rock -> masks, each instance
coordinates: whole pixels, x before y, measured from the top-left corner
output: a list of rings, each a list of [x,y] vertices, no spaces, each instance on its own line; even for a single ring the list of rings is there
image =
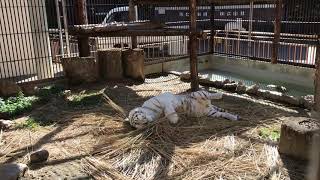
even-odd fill
[[[214,87],[214,82],[209,79],[205,79],[201,78],[199,80],[199,84],[205,86]]]
[[[284,103],[291,104],[289,105],[299,106],[300,104],[300,103],[299,99],[293,96],[291,96],[283,94],[281,97],[280,101]]]
[[[309,154],[311,147],[313,136],[319,133],[320,128],[319,123],[315,120],[309,118],[301,117],[287,117],[281,127],[281,132],[279,146],[279,151],[280,153],[300,159],[305,160],[309,159]]]
[[[19,163],[12,163],[8,164],[4,164],[0,165],[0,175],[1,179],[6,180],[15,180],[19,179],[19,178],[24,176],[25,173],[28,168],[27,165]]]
[[[300,106],[304,107],[302,108],[312,109],[314,104],[314,95],[306,95],[308,96],[303,96],[299,98],[299,102]]]
[[[235,91],[238,85],[236,84],[238,83],[228,83],[223,85],[223,89],[227,90],[228,91]]]
[[[25,95],[34,95],[38,93],[39,92],[39,88],[34,85],[30,84],[31,85],[27,85],[21,86],[21,88],[22,90]]]
[[[62,94],[63,98],[66,99],[70,96],[72,95],[72,94],[71,90],[64,90]]]
[[[170,71],[167,73],[172,74],[178,76],[179,76],[183,73],[176,71]]]
[[[14,122],[13,122],[9,120],[0,120],[0,130],[4,130],[8,129],[14,125]]]
[[[223,84],[226,84],[231,83],[229,79],[225,79],[223,82]]]
[[[244,85],[245,84],[241,81],[238,82],[239,87],[240,85]]]
[[[260,86],[256,84],[248,87],[247,86],[246,92],[247,94],[256,95],[257,95],[258,91],[260,88]]]
[[[283,93],[287,92],[287,89],[283,86],[277,86],[276,89],[278,92],[282,92]]]
[[[272,85],[267,85],[267,88],[271,90],[280,92],[284,93],[288,91],[287,90],[284,86],[280,86],[271,84]]]
[[[39,163],[43,162],[47,160],[49,156],[49,152],[47,150],[41,149],[43,150],[39,150],[34,152],[30,154],[30,161],[31,165],[33,163]]]
[[[191,77],[191,76],[189,71],[187,71],[183,72],[180,76],[180,80],[185,81],[190,81]]]
[[[258,90],[258,93],[259,97],[261,93],[262,97],[263,97],[269,100],[277,101],[281,101],[281,99],[283,95],[281,92],[273,91],[266,91]]]
[[[236,92],[239,94],[244,94],[246,91],[246,87],[243,83],[242,81],[239,81],[236,88]]]
[[[7,97],[12,96],[16,96],[18,93],[22,91],[20,87],[15,83],[11,81],[5,80],[0,80],[0,96]]]

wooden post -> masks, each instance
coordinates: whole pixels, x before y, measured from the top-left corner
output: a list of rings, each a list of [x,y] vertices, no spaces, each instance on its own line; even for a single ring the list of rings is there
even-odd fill
[[[136,16],[136,12],[135,5],[133,0],[129,0],[129,9],[128,18],[130,22],[132,21],[136,21],[137,17]],[[131,36],[132,49],[137,48],[137,36]]]
[[[196,21],[197,19],[197,0],[190,0],[189,11],[190,9],[190,29],[189,42],[190,58],[190,62],[191,82],[191,90],[193,91],[197,91],[199,88],[198,71],[197,56],[198,46],[196,33],[197,29]]]
[[[248,36],[249,42],[249,47],[248,54],[249,56],[253,56],[252,53],[252,41],[251,43],[252,38],[252,34],[253,26],[252,28],[253,20],[253,14],[254,4],[253,0],[250,0],[250,5],[249,20],[249,32]]]
[[[215,15],[214,17],[215,9],[215,5],[213,2],[211,5],[211,10],[210,21],[211,33],[210,52],[213,53],[214,53],[214,49],[215,45],[214,43],[215,29]]]
[[[315,82],[315,101],[314,110],[320,113],[320,35],[318,35],[318,39],[316,51],[316,57],[315,62],[316,60],[315,64],[316,62],[315,67],[316,65],[315,79],[314,84]]]
[[[83,25],[88,24],[87,10],[86,5],[86,0],[76,0],[76,21],[77,25]],[[78,38],[78,42],[79,56],[82,57],[86,57],[90,56],[90,50],[89,41],[89,37],[85,37],[79,36]]]
[[[275,16],[274,29],[274,38],[272,48],[272,56],[271,63],[273,64],[277,64],[278,58],[278,51],[280,39],[281,24],[282,0],[276,0]]]

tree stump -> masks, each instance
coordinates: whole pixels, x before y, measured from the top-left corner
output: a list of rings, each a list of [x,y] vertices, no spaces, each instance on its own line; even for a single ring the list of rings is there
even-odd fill
[[[122,51],[122,60],[124,68],[124,72],[125,76],[132,78],[139,81],[143,81],[145,80],[144,67],[144,51],[141,49],[135,48],[137,49],[126,49]]]
[[[100,75],[103,79],[119,79],[123,78],[122,56],[122,53],[120,48],[113,48],[111,49],[106,49],[98,50],[97,53],[99,67],[99,71]]]
[[[298,159],[307,160],[309,159],[313,137],[319,131],[320,127],[319,123],[315,120],[303,117],[289,117],[289,118],[285,120],[281,127],[281,133],[279,145],[279,152],[286,155],[294,157]]]
[[[75,85],[83,83],[89,83],[94,82],[98,80],[98,73],[97,64],[94,57],[70,57],[66,58],[62,58],[62,64],[65,75],[67,78],[70,84]]]

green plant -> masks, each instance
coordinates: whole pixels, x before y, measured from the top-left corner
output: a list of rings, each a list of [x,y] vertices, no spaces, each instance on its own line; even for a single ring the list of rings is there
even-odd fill
[[[27,120],[22,123],[18,124],[17,123],[17,128],[24,129],[26,128],[34,130],[40,126],[40,125],[36,120],[32,118],[28,118]]]
[[[16,97],[9,97],[8,99],[4,100],[2,99],[0,103],[1,104],[0,109],[0,113],[5,115],[9,117],[12,117],[20,114],[26,111],[31,109],[33,105],[38,99],[37,97],[33,96],[26,97],[21,91]]]
[[[93,92],[95,93],[79,94],[73,95],[68,98],[69,100],[68,104],[72,106],[81,107],[92,106],[99,105],[102,101],[101,97],[101,93]]]
[[[38,96],[43,100],[48,101],[51,97],[56,96],[57,96],[61,95],[64,90],[64,87],[61,85],[49,85],[51,86],[46,86],[39,89]]]
[[[263,139],[271,140],[274,141],[278,141],[280,138],[280,129],[276,128],[263,128],[259,129],[259,136]]]

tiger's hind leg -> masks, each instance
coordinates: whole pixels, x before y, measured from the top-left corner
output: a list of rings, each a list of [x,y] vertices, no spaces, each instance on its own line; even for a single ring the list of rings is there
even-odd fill
[[[206,99],[210,100],[217,99],[222,99],[223,94],[221,93],[211,93],[207,91],[202,90],[200,91],[193,92],[189,95],[193,98],[198,99],[202,99],[202,100]]]
[[[211,107],[208,113],[208,117],[221,117],[226,119],[235,121],[240,120],[240,116],[239,115],[235,115],[227,112],[223,112],[219,111],[213,107]]]

